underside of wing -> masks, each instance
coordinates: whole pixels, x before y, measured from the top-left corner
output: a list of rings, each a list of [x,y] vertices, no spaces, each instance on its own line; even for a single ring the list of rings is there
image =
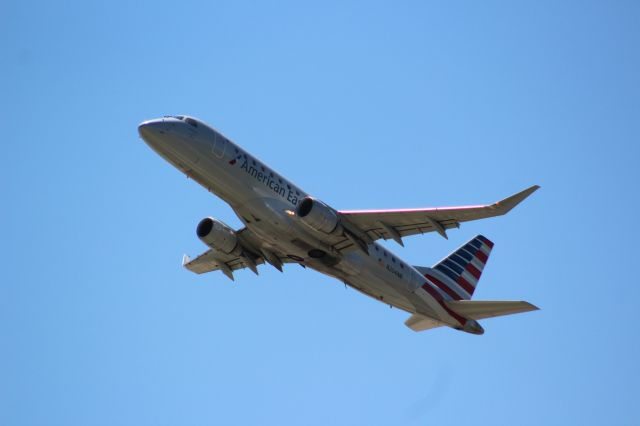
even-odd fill
[[[241,256],[230,255],[218,250],[211,248],[193,259],[185,255],[182,263],[185,268],[195,273],[200,274],[220,270],[233,280],[233,271],[247,268],[252,270],[257,273],[256,266],[265,263],[265,258],[267,250],[260,248],[260,242],[250,230],[244,228],[236,232],[244,250]],[[279,269],[283,263],[291,263],[293,261],[283,254],[274,252],[269,249],[268,254],[269,258],[267,261]]]
[[[222,252],[217,251],[214,249],[210,249],[191,260],[186,254],[183,260],[183,266],[187,269],[195,273],[200,274],[224,269],[224,264],[232,271],[249,267],[249,264],[243,258],[235,256],[230,256]],[[258,265],[265,263],[263,259],[260,257],[255,259],[255,263]]]
[[[345,219],[369,236],[372,240],[383,239],[393,239],[402,244],[401,237],[430,232],[437,232],[447,239],[446,229],[458,228],[460,223],[475,220],[504,215],[538,189],[540,187],[536,185],[495,203],[488,205],[410,209],[372,210],[343,211],[339,212]],[[335,246],[338,250],[344,249],[352,244],[346,239]]]

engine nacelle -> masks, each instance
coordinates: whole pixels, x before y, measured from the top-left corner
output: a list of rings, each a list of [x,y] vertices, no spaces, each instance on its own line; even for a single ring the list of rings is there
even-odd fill
[[[200,240],[208,246],[219,251],[229,254],[240,254],[242,250],[238,241],[237,235],[235,231],[227,225],[220,221],[211,217],[207,217],[199,222],[196,231]]]
[[[336,234],[342,232],[342,227],[340,223],[340,219],[336,211],[324,203],[314,198],[306,196],[299,204],[296,210],[296,214],[304,224],[315,230],[328,234]]]

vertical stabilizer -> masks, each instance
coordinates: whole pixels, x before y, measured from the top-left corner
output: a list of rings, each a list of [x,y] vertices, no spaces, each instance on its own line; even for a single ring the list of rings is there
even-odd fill
[[[446,299],[459,300],[469,300],[472,296],[485,266],[494,244],[484,236],[478,235],[431,268],[420,267],[416,267],[427,279],[432,284],[433,284]]]

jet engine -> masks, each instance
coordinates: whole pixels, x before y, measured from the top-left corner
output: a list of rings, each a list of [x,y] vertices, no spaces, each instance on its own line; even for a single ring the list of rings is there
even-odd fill
[[[200,221],[197,226],[196,233],[200,240],[208,246],[216,250],[229,254],[239,255],[243,252],[238,240],[236,232],[226,224],[216,219],[208,217]]]
[[[299,204],[296,210],[296,214],[304,224],[315,230],[328,234],[337,234],[343,231],[338,214],[335,210],[328,206],[324,203],[314,198],[306,196]]]

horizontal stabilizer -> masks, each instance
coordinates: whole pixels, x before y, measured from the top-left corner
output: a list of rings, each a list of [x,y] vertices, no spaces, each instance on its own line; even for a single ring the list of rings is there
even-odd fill
[[[411,329],[416,332],[439,327],[446,325],[441,322],[431,318],[418,314],[414,314],[405,321],[405,325]]]
[[[538,310],[539,308],[525,301],[485,301],[463,300],[452,301],[444,302],[448,308],[460,315],[468,319],[472,319],[476,320],[525,312]]]

